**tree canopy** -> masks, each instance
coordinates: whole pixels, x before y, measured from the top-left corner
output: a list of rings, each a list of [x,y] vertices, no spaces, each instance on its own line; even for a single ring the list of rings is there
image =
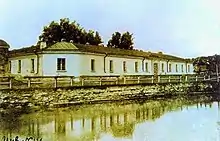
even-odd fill
[[[42,34],[39,36],[39,40],[38,43],[43,41],[50,45],[51,45],[57,42],[63,41],[76,43],[83,44],[97,45],[101,43],[102,43],[102,41],[101,37],[97,31],[89,30],[89,32],[88,32],[75,21],[71,22],[70,22],[68,18],[63,18],[58,22],[52,21],[49,25],[44,27]]]
[[[217,67],[219,72],[220,70],[220,55],[215,55],[211,56],[206,56],[194,58],[196,59],[194,60],[193,65],[194,65],[196,69],[195,68],[195,72],[200,73],[216,73]]]
[[[111,38],[108,42],[107,46],[110,47],[124,49],[133,49],[133,34],[132,34],[128,32],[126,32],[122,34],[118,32],[114,32],[116,33],[113,33]]]

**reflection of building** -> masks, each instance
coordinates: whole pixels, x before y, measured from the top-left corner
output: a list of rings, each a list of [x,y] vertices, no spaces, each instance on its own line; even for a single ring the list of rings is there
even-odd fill
[[[25,76],[54,76],[58,75],[81,76],[83,75],[88,76],[93,75],[91,76],[128,75],[170,75],[174,74],[176,75],[189,74],[193,74],[193,65],[191,60],[178,57],[170,55],[164,54],[162,52],[156,53],[147,52],[135,50],[129,50],[117,49],[108,47],[98,46],[82,45],[64,42],[59,42],[53,45],[48,46],[44,43],[34,46],[8,51],[9,45],[1,39],[0,42],[0,54],[2,54],[0,57],[2,70],[6,71],[6,63],[9,67],[9,72],[13,74],[19,74]]]
[[[48,136],[57,136],[53,138],[62,138],[75,140],[73,139],[80,137],[85,137],[89,136],[91,139],[98,138],[99,134],[102,133],[106,134],[110,134],[116,138],[131,138],[134,132],[135,128],[138,123],[142,123],[148,120],[154,120],[158,118],[167,112],[183,108],[182,102],[178,101],[170,101],[166,102],[162,101],[158,102],[150,102],[139,105],[140,104],[132,104],[124,106],[117,106],[110,112],[101,108],[97,110],[96,106],[97,113],[88,115],[86,112],[91,111],[90,107],[89,109],[84,108],[74,111],[59,112],[58,114],[52,115],[38,115],[36,119],[35,116],[31,118],[25,119],[25,124],[21,123],[23,125],[27,125],[22,129],[18,129],[24,133],[28,133],[29,136],[41,136],[39,137]]]

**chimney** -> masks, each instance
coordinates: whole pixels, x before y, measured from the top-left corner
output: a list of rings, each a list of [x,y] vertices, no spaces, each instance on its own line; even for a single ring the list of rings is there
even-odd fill
[[[40,45],[40,49],[46,48],[47,46],[46,42],[41,42]]]

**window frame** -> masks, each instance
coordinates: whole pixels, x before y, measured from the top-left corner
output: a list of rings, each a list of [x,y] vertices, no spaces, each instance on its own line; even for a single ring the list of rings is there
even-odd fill
[[[178,72],[178,64],[176,64],[176,72]]]
[[[187,66],[189,67],[187,68],[189,73],[190,71],[190,65],[188,64]]]
[[[172,72],[172,64],[170,62],[168,66],[170,67],[168,68],[169,72]]]
[[[184,65],[182,63],[181,68],[182,72],[184,72]]]
[[[148,62],[145,62],[145,72],[149,72],[149,69]]]
[[[126,61],[123,61],[123,72],[126,73],[127,71]]]
[[[114,60],[109,60],[109,72],[112,73],[114,72],[113,61]]]
[[[17,72],[20,73],[21,73],[21,60],[18,60],[18,66],[17,70],[18,68]]]
[[[34,73],[35,71],[35,59],[31,59],[31,73]]]
[[[137,74],[138,70],[138,61],[136,61],[135,64],[135,71]]]
[[[161,66],[161,71],[164,72],[165,72],[164,67],[164,63],[162,63]]]
[[[90,62],[90,68],[91,72],[95,72],[95,59],[91,59]]]
[[[66,71],[66,58],[57,58],[57,71]]]

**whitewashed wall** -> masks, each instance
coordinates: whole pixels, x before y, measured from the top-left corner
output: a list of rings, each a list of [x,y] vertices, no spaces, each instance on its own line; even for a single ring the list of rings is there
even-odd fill
[[[80,76],[84,75],[89,76],[87,75],[94,76],[101,76],[108,75],[106,76],[115,75],[151,75],[155,72],[153,67],[154,63],[158,63],[158,75],[175,74],[193,74],[193,69],[194,69],[192,64],[187,64],[183,62],[168,62],[168,64],[172,64],[172,72],[167,72],[169,65],[167,65],[167,61],[159,60],[149,60],[147,59],[143,60],[143,58],[139,57],[134,58],[128,57],[125,58],[116,56],[107,56],[105,60],[105,73],[104,70],[104,56],[106,55],[100,54],[68,54],[62,53],[64,54],[46,54],[40,55],[39,62],[39,73],[37,74],[37,55],[33,55],[11,58],[8,60],[11,61],[11,74],[20,74],[24,76],[42,75],[45,76]],[[66,58],[66,71],[57,71],[57,58]],[[33,74],[31,71],[31,59],[35,59],[35,71]],[[91,59],[95,59],[95,72],[91,71]],[[21,60],[21,73],[18,73],[18,60]],[[114,61],[113,62],[113,73],[110,72],[110,60]],[[124,72],[123,67],[123,61],[125,61],[127,70],[128,71]],[[135,72],[135,62],[138,62],[138,72]],[[186,66],[190,65],[190,72],[187,72],[186,71]],[[145,67],[146,61],[148,64],[148,71],[145,70],[146,66]],[[162,72],[162,62],[164,65],[164,72]],[[178,64],[178,72],[176,72],[176,64]],[[183,73],[182,70],[181,65],[183,65]],[[188,71],[188,67],[187,70]]]
[[[48,76],[56,76],[54,75],[62,76],[66,75],[66,76],[70,75],[71,76],[79,76],[86,75],[97,76],[108,75],[106,76],[115,75],[150,75],[151,73],[151,60],[144,60],[144,71],[142,68],[142,60],[144,59],[137,58],[139,59],[133,58],[127,58],[113,57],[107,56],[105,59],[105,73],[104,70],[104,55],[90,54],[44,54],[43,57],[43,75]],[[64,71],[57,71],[57,58],[66,58],[66,70]],[[91,59],[95,59],[95,71],[91,71]],[[110,72],[110,60],[114,61],[113,62],[113,73]],[[123,69],[123,61],[126,61],[126,65],[127,71],[126,74]],[[138,72],[135,72],[135,62],[138,62]],[[148,72],[146,72],[145,67],[145,63],[148,62]]]
[[[11,74],[18,74],[24,76],[31,76],[42,75],[41,71],[42,69],[40,65],[39,66],[39,72],[37,75],[37,56],[35,55],[25,55],[27,56],[22,56],[13,58],[9,58],[9,61],[11,61]],[[18,60],[21,60],[21,71],[19,74],[18,69]],[[34,59],[34,72],[32,72],[32,64],[31,59]],[[42,59],[40,55],[39,60],[39,64],[41,64]]]
[[[80,63],[80,55],[78,54],[43,54],[43,62],[42,60],[43,66],[42,64],[43,69],[42,72],[44,76],[78,76],[80,71],[80,66],[85,65]],[[66,60],[66,70],[64,71],[58,71],[57,68],[57,58],[65,58]]]
[[[104,75],[104,55],[99,55],[85,54],[81,54],[79,57],[79,62],[80,64],[78,65],[79,69],[79,75],[88,75],[97,76]],[[91,70],[91,59],[94,59],[95,60],[94,65],[94,71]]]
[[[150,69],[151,71],[150,64],[150,60],[144,60],[144,71],[143,73],[142,66],[142,60],[144,59],[136,58],[127,58],[117,57],[107,56],[105,59],[105,72],[104,69],[104,55],[95,55],[83,54],[85,55],[80,55],[80,59],[79,59],[82,65],[78,66],[80,67],[80,75],[92,75],[96,76],[105,75],[109,76],[114,75],[147,75],[151,74]],[[95,61],[95,70],[93,73],[91,70],[91,59],[94,59]],[[113,62],[113,72],[110,72],[110,60],[114,61]],[[125,61],[127,70],[128,71],[124,72],[123,67],[123,61]],[[145,63],[148,62],[149,72],[146,72],[145,69]],[[135,72],[135,62],[138,62],[138,72]]]
[[[130,58],[114,57],[106,57],[106,65],[105,63],[106,69],[106,75],[115,75],[113,74],[120,75],[150,75],[151,73],[151,61],[146,59],[144,60],[141,58]],[[110,60],[112,60],[114,65],[113,68],[113,73],[110,72]],[[126,66],[127,70],[125,73],[123,69],[123,64],[124,60],[126,62]],[[135,71],[135,62],[138,62],[138,72]],[[145,69],[146,67],[146,61],[148,64],[148,71],[147,73]],[[143,66],[144,68],[144,69],[142,68]]]

